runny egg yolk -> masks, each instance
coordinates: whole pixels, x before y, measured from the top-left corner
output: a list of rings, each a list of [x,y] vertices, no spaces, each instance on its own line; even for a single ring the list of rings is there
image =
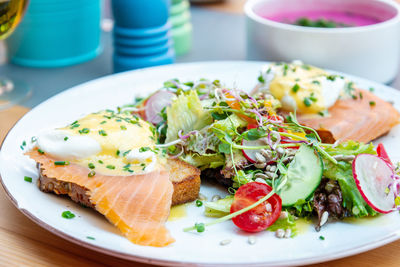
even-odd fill
[[[290,111],[295,111],[302,113],[314,114],[325,111],[335,103],[344,89],[346,82],[342,77],[332,75],[321,69],[300,63],[293,63],[289,64],[279,63],[271,63],[266,70],[267,83],[269,87],[269,92],[276,98],[281,101],[283,110]]]
[[[88,115],[63,128],[56,130],[63,132],[66,136],[63,141],[66,148],[68,148],[69,139],[74,140],[74,138],[86,137],[96,141],[100,146],[100,151],[82,158],[76,157],[70,159],[70,162],[89,168],[96,173],[100,173],[106,175],[129,175],[151,171],[157,164],[157,157],[154,152],[155,144],[155,137],[148,123],[130,114],[119,113],[115,113],[111,111],[103,111]]]

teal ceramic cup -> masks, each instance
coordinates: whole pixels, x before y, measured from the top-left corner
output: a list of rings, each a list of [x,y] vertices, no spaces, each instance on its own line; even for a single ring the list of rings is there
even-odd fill
[[[95,57],[101,52],[100,39],[100,26],[101,0],[81,0],[77,1],[65,0],[31,0],[30,5],[23,20],[17,29],[6,41],[8,48],[8,53],[10,61],[15,64],[31,67],[59,67],[77,64],[87,61]]]

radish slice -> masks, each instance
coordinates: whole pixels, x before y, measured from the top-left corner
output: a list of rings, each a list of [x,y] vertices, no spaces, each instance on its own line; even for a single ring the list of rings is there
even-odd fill
[[[382,213],[388,213],[394,210],[395,204],[395,195],[391,187],[389,193],[386,192],[390,184],[394,182],[394,173],[392,168],[381,158],[377,156],[369,154],[359,154],[354,160],[352,166],[354,179],[361,194],[365,201],[376,211]]]
[[[160,90],[155,93],[147,100],[145,108],[145,114],[146,120],[154,124],[156,124],[162,121],[162,117],[159,115],[162,109],[167,106],[171,104],[173,97],[175,97],[175,94],[169,91],[164,90]]]
[[[255,149],[256,150],[248,149],[243,149],[242,152],[244,156],[248,161],[252,163],[256,163],[257,159],[256,160],[255,154],[261,150]],[[265,143],[259,139],[251,141],[243,139],[242,144],[244,146],[265,146]]]

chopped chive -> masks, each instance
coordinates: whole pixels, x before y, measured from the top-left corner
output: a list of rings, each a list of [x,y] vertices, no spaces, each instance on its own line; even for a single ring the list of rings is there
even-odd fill
[[[67,165],[69,165],[69,161],[55,161],[54,164],[58,166]]]
[[[130,168],[131,164],[125,164],[127,165],[123,166],[123,168]]]
[[[24,150],[24,146],[20,145],[22,146],[20,146],[21,150]]]
[[[31,143],[33,143],[37,141],[37,139],[34,135],[31,139]]]
[[[98,160],[98,163],[103,164],[104,162],[102,160]]]
[[[325,237],[323,236],[319,236],[320,241],[321,240],[325,240]]]
[[[122,125],[120,127],[121,130],[127,130],[126,126]]]
[[[104,124],[108,121],[103,121],[101,122],[100,123],[100,124]]]
[[[82,134],[86,134],[90,132],[90,129],[86,128],[84,128],[78,131],[80,132],[78,133]]]
[[[374,92],[375,90],[375,88],[374,87],[370,87],[369,90],[370,92]]]
[[[285,63],[284,68],[283,75],[286,76],[287,74],[288,69],[288,65],[286,64]]]
[[[85,237],[90,240],[95,240],[95,238],[90,236]]]
[[[318,85],[320,85],[320,82],[317,80],[313,80],[312,83]]]
[[[88,173],[88,177],[92,177],[95,176],[96,172],[93,170]]]
[[[130,150],[128,150],[124,152],[123,155],[124,157],[132,151]]]
[[[204,203],[200,200],[196,200],[196,205],[197,207],[201,207],[203,204]]]
[[[32,178],[27,176],[24,176],[24,181],[32,183],[30,182],[32,182]]]
[[[326,77],[326,79],[331,81],[335,81],[335,80],[337,76],[334,75],[330,75]]]
[[[376,104],[376,102],[374,101],[369,101],[369,105],[371,106],[375,106]]]
[[[201,233],[199,232],[203,232],[205,231],[205,227],[204,223],[197,223],[196,222],[195,227],[197,231],[197,232]]]
[[[139,152],[145,152],[150,150],[150,147],[141,147],[139,150]]]
[[[69,128],[72,129],[76,128],[80,126],[80,124],[74,124]]]
[[[303,101],[303,102],[306,107],[310,107],[312,104],[311,100],[309,98],[305,97]]]
[[[113,165],[107,165],[106,168],[111,169],[115,169],[115,166]]]
[[[292,92],[296,93],[300,88],[300,86],[296,83],[292,88]]]
[[[95,167],[96,166],[92,163],[89,163],[88,166],[90,169],[94,169]]]
[[[67,141],[68,139],[68,137],[64,137],[64,141]]]
[[[313,93],[309,98],[311,101],[316,102],[317,102],[318,99],[314,96],[313,97]]]
[[[77,120],[72,123],[70,124],[73,125],[74,125],[78,123],[78,120]]]
[[[22,146],[26,146],[26,141],[23,141],[22,144]]]
[[[357,96],[353,94],[352,96],[351,94],[352,99],[356,100],[357,98]]]
[[[117,150],[116,153],[117,156],[121,155],[120,154],[120,150]]]
[[[45,152],[43,150],[39,149],[37,150],[40,154],[44,154]]]
[[[359,92],[359,95],[360,99],[363,99],[363,95],[362,92]]]
[[[71,219],[75,217],[75,213],[74,215],[73,213],[69,211],[66,211],[62,212],[62,217],[66,219]]]
[[[99,134],[102,136],[107,136],[107,133],[103,130],[99,130]]]

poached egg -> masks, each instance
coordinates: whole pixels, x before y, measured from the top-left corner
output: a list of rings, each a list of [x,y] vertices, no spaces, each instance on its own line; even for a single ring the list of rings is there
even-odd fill
[[[266,91],[279,100],[280,100],[283,110],[292,112],[296,111],[303,114],[315,114],[322,113],[335,104],[335,103],[344,92],[347,85],[347,81],[343,77],[330,74],[324,70],[308,65],[304,64],[300,61],[295,61],[291,63],[272,63],[264,67],[262,71],[259,79],[262,83],[261,91]]]
[[[105,175],[124,176],[143,173],[152,171],[157,164],[159,158],[155,152],[155,141],[156,139],[154,131],[150,124],[129,113],[116,113],[110,110],[90,114],[62,128],[47,130],[39,134],[36,138],[36,145],[40,153],[45,153],[57,159],[80,165],[89,168],[93,172]]]

